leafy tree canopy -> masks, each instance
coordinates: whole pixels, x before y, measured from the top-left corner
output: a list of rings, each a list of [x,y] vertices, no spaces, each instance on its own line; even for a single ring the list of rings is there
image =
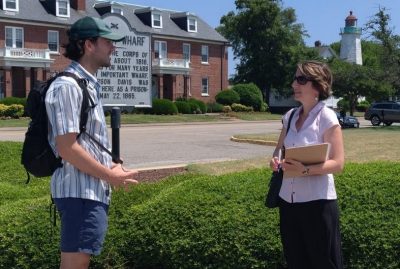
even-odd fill
[[[312,59],[317,57],[315,50],[306,47],[302,38],[307,35],[302,24],[296,23],[296,17],[294,9],[290,8],[282,9],[281,1],[275,0],[235,0],[236,12],[232,11],[222,17],[220,21],[221,25],[217,29],[222,35],[230,41],[234,54],[234,58],[239,60],[236,70],[237,72],[233,79],[235,83],[254,83],[263,91],[264,97],[268,100],[269,93],[272,88],[282,89],[289,88],[293,74],[295,71],[296,63],[304,59]]]

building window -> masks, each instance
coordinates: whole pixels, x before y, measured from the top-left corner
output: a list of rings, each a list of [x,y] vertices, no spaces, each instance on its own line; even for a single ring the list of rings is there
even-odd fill
[[[188,18],[187,22],[188,24],[188,31],[191,32],[197,32],[197,20],[193,18]]]
[[[189,62],[190,62],[191,53],[190,52],[191,48],[190,44],[184,43],[183,44],[183,59]]]
[[[17,48],[23,48],[23,42],[24,42],[23,38],[24,34],[23,32],[23,28],[15,27],[5,27],[6,39],[6,47]]]
[[[19,0],[3,0],[3,4],[4,10],[14,11],[18,11],[19,9]]]
[[[201,95],[204,96],[208,96],[209,94],[209,83],[208,78],[202,78],[202,85],[201,90],[202,88]]]
[[[49,29],[48,34],[48,47],[51,53],[52,52],[58,53],[59,51],[59,32],[57,31],[50,31]]]
[[[70,16],[69,12],[70,8],[69,0],[57,0],[56,3],[56,16],[64,17],[68,17]]]
[[[162,18],[161,14],[157,13],[152,13],[152,27],[157,28],[162,28]]]
[[[112,7],[111,12],[112,13],[123,15],[123,10],[121,8],[117,7]]]
[[[209,47],[205,45],[202,45],[201,48],[201,62],[204,63],[208,63],[209,53]]]
[[[167,58],[167,43],[164,41],[156,41],[155,40],[154,45],[155,58]]]

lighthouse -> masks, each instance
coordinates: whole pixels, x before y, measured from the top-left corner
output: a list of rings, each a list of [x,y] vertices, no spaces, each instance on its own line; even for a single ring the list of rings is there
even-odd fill
[[[341,29],[340,33],[341,37],[340,58],[348,62],[357,64],[362,65],[361,41],[360,37],[361,35],[361,28],[357,26],[357,18],[354,16],[352,11],[350,11],[350,15],[346,17],[345,22],[345,27]]]

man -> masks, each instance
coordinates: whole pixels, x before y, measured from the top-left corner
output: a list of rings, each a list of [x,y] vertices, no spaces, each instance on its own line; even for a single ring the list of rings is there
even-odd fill
[[[49,141],[55,153],[63,159],[63,166],[57,169],[51,177],[51,193],[61,217],[61,261],[60,268],[88,268],[91,255],[99,255],[102,247],[107,228],[107,214],[111,196],[111,186],[117,187],[138,183],[134,178],[136,170],[124,170],[121,165],[112,163],[112,158],[90,139],[87,134],[83,133],[79,136],[79,124],[82,101],[82,90],[73,78],[63,76],[56,79],[49,88],[46,97],[46,108],[50,124],[49,131]],[[89,93],[96,106],[90,109],[86,126],[86,132],[97,139],[103,146],[110,148],[105,119],[99,93],[100,85],[94,75],[99,68],[111,66],[110,55],[115,49],[113,42],[121,41],[124,37],[111,31],[102,20],[90,17],[85,17],[74,23],[68,32],[69,42],[64,46],[65,50],[64,56],[72,60],[71,64],[65,70],[87,80]]]

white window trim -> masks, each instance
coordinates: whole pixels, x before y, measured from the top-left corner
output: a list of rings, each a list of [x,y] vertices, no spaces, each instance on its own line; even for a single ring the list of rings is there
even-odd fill
[[[209,96],[209,78],[207,77],[202,77],[201,82],[201,96]],[[207,93],[204,93],[203,90],[203,80],[206,79],[207,81],[207,86],[206,84],[207,89]]]
[[[201,63],[204,64],[208,64],[209,62],[209,46],[207,45],[202,45],[201,48]],[[203,61],[203,48],[207,48],[206,53],[207,51],[206,55],[207,57],[207,61]]]
[[[168,54],[168,50],[167,43],[166,41],[155,40],[154,43],[154,54],[156,51],[156,46],[158,49],[158,53],[159,53],[158,57],[155,58],[158,59],[163,59],[167,58]],[[161,51],[162,45],[160,44],[165,44],[165,57],[159,57],[162,55]],[[158,44],[160,45],[157,45]]]
[[[182,55],[184,55],[184,47],[187,46],[189,47],[189,52],[188,50],[189,57],[188,61],[190,64],[191,60],[191,44],[187,43],[183,43],[182,46]]]
[[[48,46],[50,42],[49,43],[50,39],[50,33],[55,33],[57,36],[57,49],[56,51],[52,50],[51,51],[49,45],[48,47],[51,54],[58,54],[59,52],[59,46],[60,48],[59,41],[59,32],[57,31],[52,30],[48,30]]]
[[[21,38],[22,44],[21,48],[24,48],[24,28],[20,27],[9,26],[5,26],[5,34],[4,43],[6,47],[6,36],[7,28],[13,29],[12,30],[12,44],[11,48],[17,48],[16,45],[16,29],[20,29],[22,30],[22,34]]]
[[[6,7],[6,2],[7,4],[8,0],[3,0],[3,10],[8,11],[19,11],[19,0],[15,0],[16,6],[16,8],[15,9],[9,8]]]
[[[191,17],[187,18],[187,28],[188,32],[197,32],[197,19],[193,18],[189,18]],[[190,24],[189,22],[190,20],[194,20],[194,23],[195,29],[193,30],[190,29]]]
[[[70,17],[70,1],[66,1],[67,3],[67,12],[66,16],[65,14],[60,14],[59,11],[59,3],[60,1],[64,2],[66,0],[56,0],[56,16],[61,17]]]
[[[153,28],[162,28],[163,26],[163,22],[161,13],[156,13],[152,12],[151,15],[151,23]],[[154,15],[159,15],[160,19],[160,26],[158,26],[154,25],[154,20],[155,22]]]

